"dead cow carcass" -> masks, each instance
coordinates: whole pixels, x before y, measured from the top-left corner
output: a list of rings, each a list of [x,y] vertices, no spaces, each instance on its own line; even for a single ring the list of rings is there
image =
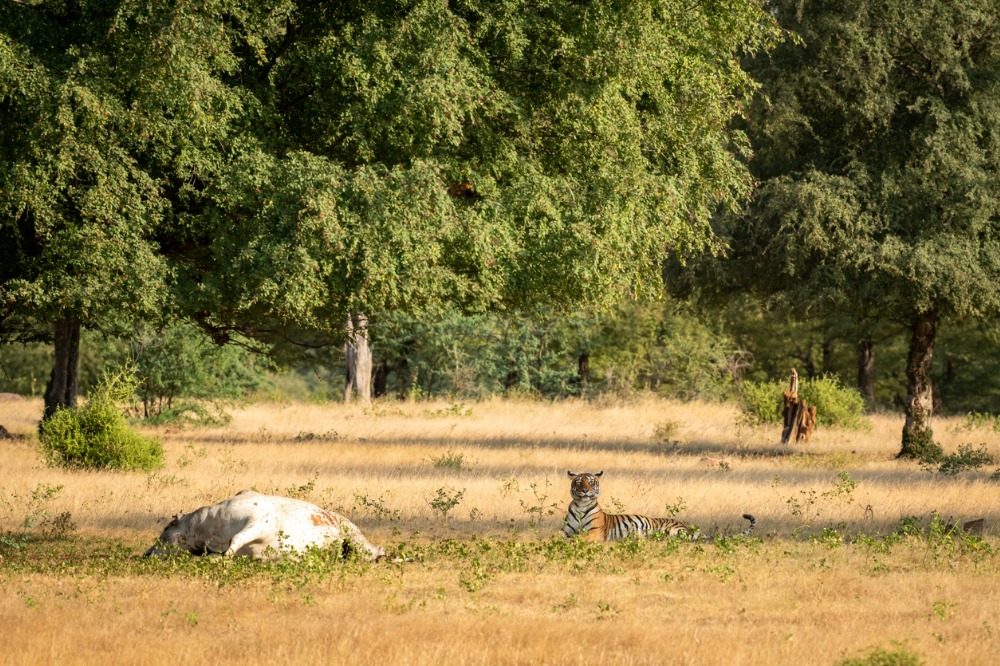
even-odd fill
[[[384,557],[384,549],[372,545],[355,525],[342,516],[304,501],[245,490],[231,498],[173,518],[152,547],[146,552],[145,556],[162,556],[177,548],[199,555],[222,554],[228,556],[247,556],[257,558],[273,558],[293,551],[301,554],[310,546],[321,547],[340,542],[366,559],[376,561]]]

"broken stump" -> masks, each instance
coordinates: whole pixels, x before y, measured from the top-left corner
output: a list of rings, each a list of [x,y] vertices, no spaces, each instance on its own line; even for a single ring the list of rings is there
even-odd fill
[[[816,425],[816,407],[808,405],[806,401],[798,399],[798,378],[796,370],[792,367],[790,375],[790,389],[784,392],[783,427],[781,438],[781,444],[786,445],[791,441],[807,443],[811,437]]]

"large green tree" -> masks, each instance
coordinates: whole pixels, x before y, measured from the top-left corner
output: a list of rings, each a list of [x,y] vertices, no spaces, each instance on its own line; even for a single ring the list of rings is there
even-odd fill
[[[533,305],[603,303],[658,286],[661,257],[692,252],[712,242],[708,216],[720,204],[732,205],[750,191],[751,175],[737,157],[748,145],[731,123],[755,88],[738,59],[772,44],[778,35],[774,20],[755,2],[628,2],[427,0],[354,2],[208,0],[204,2],[0,0],[0,228],[16,242],[3,248],[0,288],[0,334],[54,337],[58,358],[80,328],[108,327],[157,316],[190,318],[221,343],[236,337],[305,343],[340,338],[348,316],[401,310],[426,314],[445,301],[475,312]],[[58,386],[51,405],[68,404]]]
[[[173,8],[112,2],[0,2],[0,247],[0,339],[53,341],[56,360],[45,395],[46,417],[58,407],[75,404],[80,332],[82,327],[122,333],[137,321],[158,317],[170,308],[171,266],[162,249],[161,239],[174,233],[178,223],[172,209],[199,171],[220,168],[225,144],[234,137],[231,122],[242,115],[241,96],[221,78],[237,71],[237,60],[227,48],[219,49],[216,22],[183,4]]]
[[[842,2],[774,1],[771,12],[802,41],[782,44],[773,55],[757,58],[750,67],[768,95],[751,109],[748,130],[756,153],[750,164],[761,184],[746,215],[727,218],[722,227],[731,249],[734,273],[763,292],[783,294],[800,313],[821,313],[825,307],[850,314],[864,330],[886,321],[900,322],[910,331],[905,419],[900,456],[932,457],[940,452],[929,429],[932,405],[930,367],[939,325],[945,321],[983,318],[1000,311],[1000,63],[1000,6],[993,0],[954,3],[941,0],[847,0]]]

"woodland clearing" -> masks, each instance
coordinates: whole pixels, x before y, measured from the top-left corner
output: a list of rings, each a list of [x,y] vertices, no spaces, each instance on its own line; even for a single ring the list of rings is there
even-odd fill
[[[1000,650],[1000,507],[996,464],[949,473],[897,459],[902,415],[875,415],[867,432],[819,428],[808,445],[779,446],[780,429],[742,426],[733,406],[640,398],[596,401],[382,402],[363,404],[256,403],[232,410],[232,422],[221,427],[143,429],[164,443],[166,466],[153,473],[81,472],[45,466],[33,439],[42,401],[28,400],[0,404],[0,422],[20,439],[0,441],[0,664],[189,663],[218,658],[245,664],[339,663],[480,664],[832,664],[885,651],[905,663],[988,664]],[[217,501],[246,488],[303,498],[349,517],[373,541],[409,561],[371,564],[322,552],[279,564],[203,558],[141,559],[171,515]],[[659,538],[594,545],[562,540],[559,528],[569,499],[567,471],[603,471],[601,503],[607,511],[676,516],[714,535],[742,531],[744,511],[758,517],[755,536],[694,543]],[[934,421],[935,437],[948,454],[970,444],[1000,459],[1000,432],[955,418]],[[984,518],[982,535],[948,532],[947,525]]]

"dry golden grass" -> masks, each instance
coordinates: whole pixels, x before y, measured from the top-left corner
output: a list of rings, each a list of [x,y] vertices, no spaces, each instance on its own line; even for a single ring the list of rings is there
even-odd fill
[[[31,439],[41,408],[39,401],[0,402],[0,423],[27,439],[0,443],[0,533],[20,531],[36,489],[64,487],[42,507],[50,516],[69,511],[76,529],[68,540],[34,541],[0,561],[0,663],[187,663],[222,660],[248,664],[356,663],[541,664],[829,664],[898,642],[930,664],[988,664],[1000,648],[1000,575],[997,568],[999,482],[989,478],[995,466],[948,478],[896,460],[902,417],[877,416],[870,432],[819,430],[809,446],[779,447],[777,429],[740,430],[732,407],[647,399],[620,403],[500,401],[477,403],[390,403],[373,405],[256,404],[237,411],[225,428],[151,430],[164,442],[167,465],[156,473],[71,472],[43,466]],[[429,549],[417,562],[369,566],[295,585],[263,576],[218,580],[211,574],[146,569],[137,558],[171,516],[249,489],[295,495],[346,514],[377,544]],[[742,512],[755,513],[761,540],[728,549],[709,544],[642,545],[636,553],[610,546],[588,556],[551,554],[550,538],[559,531],[568,496],[567,471],[604,471],[602,502],[606,509],[662,515],[673,509],[710,533],[743,530]],[[985,518],[985,539],[976,549],[940,548],[912,536],[882,551],[875,537],[891,533],[903,516],[918,516],[926,525],[934,511],[954,521]],[[963,444],[984,445],[1000,460],[1000,433],[963,430],[958,419],[935,422],[935,437],[950,454]],[[429,505],[439,491],[462,500],[445,517]],[[123,548],[132,568],[102,570],[94,563],[121,556]],[[64,567],[33,565],[50,548],[66,561]],[[537,547],[508,567],[517,543]],[[824,528],[836,529],[847,542],[820,539]],[[450,539],[459,544],[459,555],[439,547]]]

